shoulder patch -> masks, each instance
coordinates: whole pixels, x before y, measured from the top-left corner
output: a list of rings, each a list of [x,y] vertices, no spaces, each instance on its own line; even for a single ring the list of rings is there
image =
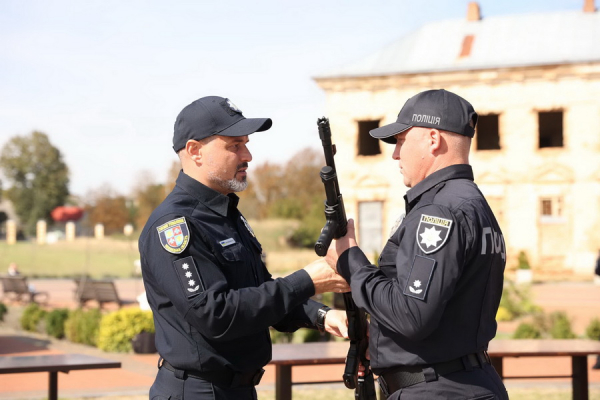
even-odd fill
[[[169,252],[175,254],[179,254],[183,252],[189,243],[190,237],[190,233],[184,216],[170,221],[157,227],[157,232],[159,236],[160,242],[164,249]]]
[[[204,291],[205,289],[193,258],[190,256],[172,262],[180,282],[183,290],[187,297],[188,298],[192,297]]]
[[[453,221],[452,220],[439,217],[422,214],[419,223],[416,234],[417,243],[420,249],[426,254],[432,253],[440,249],[444,245],[448,238]]]
[[[436,262],[436,260],[430,258],[417,255],[415,256],[407,282],[403,292],[404,294],[421,300],[425,299]]]

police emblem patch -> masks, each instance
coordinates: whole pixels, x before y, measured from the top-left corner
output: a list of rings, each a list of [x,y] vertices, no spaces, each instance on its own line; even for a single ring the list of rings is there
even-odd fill
[[[167,223],[161,225],[156,228],[159,236],[160,242],[164,249],[173,254],[179,254],[183,252],[189,243],[190,235],[185,218],[181,217],[167,222]]]
[[[240,216],[240,217],[243,222],[245,226],[249,232],[253,237],[256,237],[252,229],[246,219],[242,216]]]
[[[174,261],[173,265],[176,271],[177,276],[178,276],[184,292],[188,298],[192,297],[204,291],[205,289],[197,268],[192,257],[185,257],[185,258]]]
[[[432,253],[440,249],[445,243],[449,235],[453,221],[451,220],[439,217],[422,214],[417,230],[416,237],[419,248],[426,254]]]
[[[403,294],[422,300],[424,300],[427,293],[435,265],[436,260],[430,258],[417,255],[413,261],[413,263]]]

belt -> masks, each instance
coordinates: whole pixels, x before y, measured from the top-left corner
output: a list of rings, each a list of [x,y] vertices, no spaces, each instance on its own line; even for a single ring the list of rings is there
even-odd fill
[[[237,373],[226,371],[216,372],[214,371],[204,372],[188,370],[182,370],[174,367],[165,360],[162,363],[159,368],[163,367],[175,373],[175,376],[180,379],[185,379],[188,377],[207,381],[221,387],[232,388],[247,386],[254,386],[258,385],[265,371],[264,369],[246,373]]]
[[[411,386],[419,383],[437,380],[437,376],[445,375],[464,370],[468,371],[474,368],[479,368],[486,364],[491,364],[490,358],[486,351],[476,352],[450,361],[427,365],[412,365],[393,368],[381,373],[378,379],[383,392],[388,395],[397,391],[405,387]]]

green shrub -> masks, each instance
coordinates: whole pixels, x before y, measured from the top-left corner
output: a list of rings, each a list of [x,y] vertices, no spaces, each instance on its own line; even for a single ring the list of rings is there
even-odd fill
[[[59,309],[55,309],[47,313],[45,317],[46,327],[46,333],[50,336],[61,339],[65,336],[65,322],[68,318],[69,314],[69,310],[64,308]]]
[[[102,315],[99,309],[93,309],[86,311],[81,309],[77,309],[70,312],[68,317],[64,324],[65,328],[65,335],[67,339],[75,343],[80,343],[92,346],[96,346],[98,337],[99,326]]]
[[[120,352],[128,352],[132,350],[131,340],[138,334],[142,332],[155,332],[153,320],[151,311],[143,311],[139,309],[129,308],[107,314],[101,319],[97,344],[99,348],[105,351]]]
[[[0,302],[0,321],[3,321],[4,317],[4,315],[8,313],[8,309],[6,305],[4,303]]]
[[[514,315],[504,307],[499,307],[496,316],[496,321],[510,321],[514,319]]]
[[[300,200],[294,197],[287,197],[289,198],[284,198],[276,202],[272,205],[268,211],[268,216],[271,218],[299,219],[303,218],[304,212]]]
[[[286,332],[282,332],[278,331],[273,328],[270,328],[270,334],[271,340],[273,344],[290,343],[292,342],[293,337],[294,333]]]
[[[331,336],[329,333],[322,333],[317,330],[313,329],[302,328],[293,333],[292,343],[303,343],[324,341],[328,341]]]
[[[42,309],[39,305],[35,303],[31,303],[25,308],[21,317],[20,322],[21,326],[24,330],[33,332],[40,331],[41,328],[39,326],[40,322],[45,318],[46,311]]]
[[[521,323],[517,328],[513,335],[513,339],[537,339],[542,337],[542,335],[538,328],[531,324],[527,323]]]
[[[550,328],[549,332],[551,337],[555,339],[571,339],[576,337],[572,330],[570,321],[566,313],[561,311],[558,311],[551,314],[549,319],[550,321]]]
[[[292,234],[289,240],[290,244],[293,246],[304,248],[313,248],[316,241],[319,237],[321,230],[324,226],[326,221],[324,215],[324,206],[322,202],[320,203],[315,203],[311,209],[310,212],[305,215],[297,229]]]
[[[600,340],[600,319],[598,318],[594,318],[587,327],[586,330],[586,336],[591,339],[594,340]]]
[[[538,314],[541,312],[541,308],[533,303],[529,286],[516,285],[514,282],[506,281],[505,282],[500,303],[500,307],[506,310],[507,315],[512,316],[512,319],[520,317],[525,315]]]
[[[531,269],[526,253],[524,251],[520,251],[518,255],[518,269]]]

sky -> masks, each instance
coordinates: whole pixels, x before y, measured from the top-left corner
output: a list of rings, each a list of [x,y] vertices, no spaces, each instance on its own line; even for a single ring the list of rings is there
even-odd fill
[[[271,117],[274,125],[269,131],[252,134],[249,147],[254,157],[249,170],[251,179],[252,166],[265,162],[283,163],[305,147],[320,147],[315,121],[325,114],[325,95],[312,78],[346,63],[356,61],[429,22],[466,17],[468,1],[458,0],[319,0],[196,1],[50,0],[0,0],[0,148],[13,137],[27,135],[36,130],[46,133],[52,144],[60,150],[70,170],[70,192],[80,197],[107,184],[120,194],[128,195],[144,176],[152,176],[155,182],[165,183],[171,164],[178,159],[171,147],[175,118],[182,108],[200,97],[215,95],[229,98],[248,117]],[[584,0],[481,0],[482,17],[582,9]],[[0,175],[5,189],[9,185]]]

